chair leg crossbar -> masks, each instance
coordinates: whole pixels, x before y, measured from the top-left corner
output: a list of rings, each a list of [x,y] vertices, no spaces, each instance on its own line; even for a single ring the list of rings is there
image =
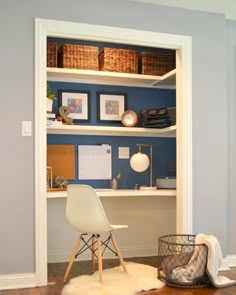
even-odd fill
[[[96,243],[94,240],[91,244],[89,244],[93,237],[95,237],[95,235],[93,235],[86,241],[83,236],[82,234],[81,240],[82,240],[84,244],[81,248],[77,253],[75,256],[76,259],[77,257],[88,249],[90,249],[93,253],[94,251],[95,256],[97,257],[95,253],[96,249],[93,249],[93,245],[97,244]]]
[[[86,235],[87,237],[87,234],[81,234],[75,246],[72,254],[67,268],[65,274],[64,278],[64,282],[65,282],[68,276],[75,258],[76,258],[81,254],[87,250],[90,249],[90,250],[92,254],[92,270],[94,273],[94,267],[95,263],[94,258],[95,256],[98,262],[99,277],[99,281],[102,282],[103,281],[102,274],[102,256],[103,256],[106,249],[108,249],[112,252],[117,256],[119,257],[119,259],[124,271],[127,272],[127,270],[122,257],[120,253],[119,249],[113,237],[111,231],[108,237],[105,241],[101,241],[100,236],[99,234],[92,234],[87,240],[83,237]],[[112,241],[115,251],[109,246],[109,241]],[[83,246],[79,249],[80,244],[81,240],[83,242]],[[104,247],[103,251],[100,250],[103,245]],[[95,248],[96,243],[97,247]]]
[[[96,254],[97,248],[93,249],[95,248],[93,247],[96,243],[96,241],[95,241],[90,244],[89,244],[93,237],[96,238],[100,235],[93,235],[86,241],[83,235],[87,235],[85,234],[82,235],[81,240],[82,240],[84,244],[81,248],[77,253],[75,256],[76,259],[77,257],[88,249],[90,249],[93,254],[94,254],[96,258],[98,258]],[[107,248],[117,256],[118,256],[117,252],[112,249],[109,245],[109,243],[111,239],[111,233],[108,238],[104,241],[101,241],[101,245],[104,246],[102,254],[103,257],[105,251]]]

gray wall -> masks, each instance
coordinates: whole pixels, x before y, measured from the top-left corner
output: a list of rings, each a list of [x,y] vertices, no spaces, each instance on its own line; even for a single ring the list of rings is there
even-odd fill
[[[228,203],[227,214],[228,218],[227,222],[228,234],[228,254],[232,254],[232,255],[236,253],[236,237],[235,232],[236,216],[235,212],[236,208],[236,154],[235,150],[236,144],[236,80],[236,22],[230,21],[227,24],[227,86],[228,108],[228,168]]]
[[[0,172],[1,186],[0,226],[0,274],[35,272],[34,232],[34,137],[21,137],[21,120],[34,120],[34,18],[44,18],[130,28],[186,35],[191,35],[193,39],[193,217],[194,233],[201,232],[214,234],[219,238],[224,254],[236,253],[236,244],[234,240],[231,244],[227,243],[230,233],[227,229],[232,228],[235,206],[228,212],[227,188],[228,180],[227,162],[231,154],[227,147],[228,117],[227,113],[226,84],[225,73],[226,75],[225,35],[226,25],[223,16],[219,15],[131,2],[122,0],[117,1],[111,0],[69,0],[65,1],[53,0],[43,0],[39,1],[27,0],[18,1],[12,0],[2,0],[0,4],[0,67],[1,105],[2,109],[0,129],[1,139],[1,168]],[[232,24],[231,29],[233,34],[236,30]],[[231,203],[233,198],[231,193]]]

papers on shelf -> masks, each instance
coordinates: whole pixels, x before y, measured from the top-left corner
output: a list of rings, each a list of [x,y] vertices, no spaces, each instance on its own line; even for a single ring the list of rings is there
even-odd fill
[[[52,120],[47,120],[47,124],[48,126],[51,125],[62,125],[62,121]]]
[[[56,114],[54,113],[47,113],[47,119],[55,119],[56,118]]]

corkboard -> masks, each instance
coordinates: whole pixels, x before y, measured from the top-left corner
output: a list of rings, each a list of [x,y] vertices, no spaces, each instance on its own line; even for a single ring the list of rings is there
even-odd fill
[[[63,176],[67,179],[75,179],[75,146],[73,145],[53,145],[49,144],[51,145],[47,145],[47,166],[51,166],[52,167],[53,175],[53,179],[54,179],[58,176]]]

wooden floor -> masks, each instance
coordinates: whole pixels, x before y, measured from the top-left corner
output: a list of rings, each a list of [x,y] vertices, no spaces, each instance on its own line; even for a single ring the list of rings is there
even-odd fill
[[[67,265],[67,263],[55,263],[53,264],[49,264],[48,267],[49,283],[47,287],[34,288],[28,289],[20,289],[14,290],[0,291],[0,295],[57,295],[61,294],[61,291],[64,286],[63,280],[63,276]],[[163,287],[162,289],[144,292],[140,293],[136,295],[197,295],[236,295],[236,285],[230,287],[215,289],[217,288],[193,288],[189,289],[183,288]],[[73,266],[70,274],[68,279],[75,277],[82,274],[88,274],[91,270],[91,263],[86,261],[80,262],[75,262]],[[147,264],[156,267],[158,263],[157,257],[144,257],[146,258],[141,258],[125,259],[125,261],[130,261]],[[118,265],[118,259],[113,259],[111,260],[104,260],[104,268],[110,268]],[[226,272],[220,273],[230,278],[236,280],[236,268],[232,268],[230,272]]]

